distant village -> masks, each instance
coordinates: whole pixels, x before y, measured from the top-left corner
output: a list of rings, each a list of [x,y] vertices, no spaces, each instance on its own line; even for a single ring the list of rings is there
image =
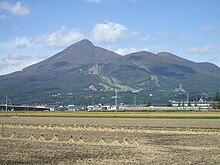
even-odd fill
[[[77,106],[73,105],[69,105],[65,107],[61,106],[58,109],[65,109],[69,111],[77,111],[81,109],[81,110],[92,111],[116,111],[114,110],[123,111],[147,111],[158,110],[160,111],[165,110],[169,110],[173,111],[178,110],[202,110],[208,110],[216,108],[214,106],[213,108],[214,102],[212,101],[205,101],[202,99],[198,100],[200,101],[187,102],[181,101],[183,102],[172,101],[167,104],[168,105],[162,104],[156,104],[152,105],[149,103],[146,105],[128,105],[124,104],[114,105],[107,104],[105,105],[97,104],[99,105],[90,105],[82,107]],[[50,109],[55,111],[56,109]]]
[[[163,103],[153,103],[149,102],[146,104],[136,104],[136,102],[133,103],[135,104],[130,104],[118,103],[117,93],[114,98],[116,103],[112,104],[105,104],[85,105],[71,105],[73,104],[67,105],[51,105],[45,104],[23,105],[12,105],[10,101],[10,99],[6,99],[6,104],[0,104],[0,111],[178,111],[176,110],[185,111],[206,111],[216,109],[220,109],[220,98],[219,93],[217,96],[214,101],[208,101],[201,98],[199,100],[189,101],[188,99],[184,101],[169,101],[167,104]]]

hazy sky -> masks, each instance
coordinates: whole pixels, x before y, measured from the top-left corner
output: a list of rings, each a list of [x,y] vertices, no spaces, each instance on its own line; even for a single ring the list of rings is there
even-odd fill
[[[184,58],[199,62],[212,62],[220,67],[220,0],[30,0],[16,1],[12,0],[10,1],[0,1],[0,75],[19,70],[29,65],[40,61],[49,57],[62,50],[66,47],[85,38],[91,40],[94,44],[116,52],[122,55],[132,52],[141,50],[145,50],[157,53],[163,51],[171,52]]]

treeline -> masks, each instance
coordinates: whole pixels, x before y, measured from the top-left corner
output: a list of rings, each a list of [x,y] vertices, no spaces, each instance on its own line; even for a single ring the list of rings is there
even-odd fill
[[[213,100],[212,107],[215,109],[220,109],[220,93],[218,92],[217,92]]]

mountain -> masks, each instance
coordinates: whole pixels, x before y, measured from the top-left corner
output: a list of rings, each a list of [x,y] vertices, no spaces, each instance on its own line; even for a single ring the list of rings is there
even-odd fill
[[[64,71],[70,70],[74,68],[75,68],[88,64],[99,63],[103,63],[117,57],[119,57],[119,55],[115,53],[93,45],[91,41],[83,39],[82,41],[72,45],[68,47],[64,50],[57,54],[41,62],[31,66],[24,69],[23,68],[23,72],[29,72],[33,75],[33,72],[45,72]]]
[[[88,40],[83,40],[68,47],[62,51],[43,61],[25,68],[21,71],[6,75],[0,77],[0,102],[4,103],[5,94],[9,95],[15,103],[25,103],[74,104],[114,103],[115,90],[118,89],[119,102],[132,104],[135,97],[137,103],[156,102],[166,102],[170,100],[186,100],[187,92],[190,99],[196,99],[201,98],[211,99],[220,88],[220,68],[214,64],[208,63],[198,63],[185,59],[179,57],[173,54],[166,52],[162,52],[155,54],[150,52],[144,51],[129,54],[125,56],[121,56],[111,51],[95,46]]]

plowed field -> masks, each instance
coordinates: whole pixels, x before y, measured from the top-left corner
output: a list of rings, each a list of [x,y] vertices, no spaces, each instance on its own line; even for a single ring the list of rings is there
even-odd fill
[[[91,164],[146,164],[220,164],[220,128],[219,119],[147,119],[125,118],[121,119],[115,118],[75,118],[31,117],[0,117],[1,128],[0,137],[0,164]]]

